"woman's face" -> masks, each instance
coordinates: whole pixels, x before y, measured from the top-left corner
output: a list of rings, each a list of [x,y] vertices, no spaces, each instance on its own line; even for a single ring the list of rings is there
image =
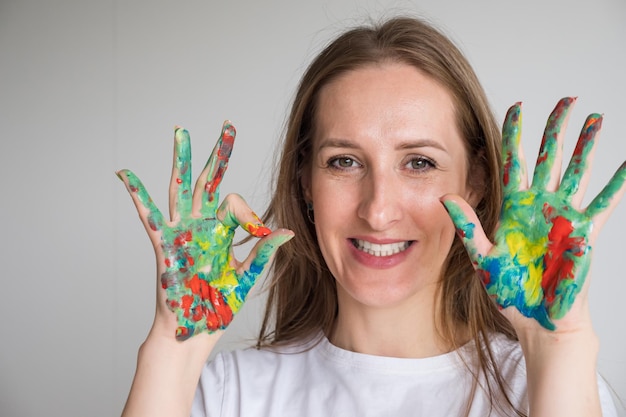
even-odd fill
[[[459,194],[471,202],[472,196],[467,186],[468,163],[463,140],[457,128],[453,102],[447,90],[415,68],[405,64],[390,63],[364,67],[347,73],[325,86],[320,92],[310,175],[304,181],[306,197],[313,203],[316,230],[322,254],[337,282],[340,302],[347,300],[371,306],[386,306],[412,300],[435,290],[445,260],[455,236],[455,229],[439,199],[446,193]]]

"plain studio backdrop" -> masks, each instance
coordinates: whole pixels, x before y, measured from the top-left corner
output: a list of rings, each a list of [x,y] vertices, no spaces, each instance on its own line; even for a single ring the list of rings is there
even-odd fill
[[[274,156],[296,84],[309,61],[329,40],[345,28],[372,19],[406,13],[424,17],[446,32],[470,58],[501,121],[507,108],[516,101],[524,102],[523,143],[532,169],[545,122],[558,99],[567,95],[580,97],[571,117],[566,147],[567,160],[587,114],[601,112],[605,118],[586,201],[596,194],[626,158],[626,80],[626,4],[625,0],[439,1],[225,1],[1,0],[0,5],[0,119],[2,130],[0,153],[1,204],[0,371],[0,416],[108,416],[120,414],[134,373],[137,351],[150,327],[154,311],[155,273],[153,251],[126,191],[113,172],[130,167],[142,179],[161,209],[166,210],[175,124],[191,131],[195,178],[206,161],[225,119],[231,119],[239,129],[234,151],[221,193],[240,192],[257,212],[263,212],[267,204]],[[595,328],[601,340],[599,368],[619,396],[626,399],[626,323],[624,311],[626,292],[626,202],[622,202],[606,225],[595,247],[590,301]],[[256,295],[238,316],[221,348],[243,345],[256,334],[263,303],[263,295]]]

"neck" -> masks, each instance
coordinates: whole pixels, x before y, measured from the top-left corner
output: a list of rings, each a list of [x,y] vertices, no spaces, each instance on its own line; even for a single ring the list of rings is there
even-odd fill
[[[407,358],[419,358],[430,357],[449,352],[453,349],[450,343],[445,343],[438,334],[435,324],[437,315],[436,311],[439,305],[436,295],[436,288],[421,292],[399,304],[395,304],[391,307],[369,306],[358,302],[338,288],[339,311],[333,330],[329,338],[333,344],[344,349],[356,352],[380,356]]]

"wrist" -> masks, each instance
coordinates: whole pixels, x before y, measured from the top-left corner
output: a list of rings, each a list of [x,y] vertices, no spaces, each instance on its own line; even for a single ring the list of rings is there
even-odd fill
[[[126,417],[150,415],[154,417],[165,416],[189,416],[196,387],[205,363],[211,351],[221,336],[222,331],[212,334],[202,333],[183,341],[178,341],[171,332],[167,335],[152,330],[139,350],[136,373],[128,399],[122,415]]]
[[[222,335],[224,331],[219,331],[212,333],[203,333],[197,334],[184,341],[176,340],[174,331],[170,327],[162,328],[155,325],[152,328],[146,339],[141,346],[138,354],[155,357],[158,355],[165,355],[173,360],[180,359],[187,362],[200,361],[204,362],[208,357]]]
[[[518,333],[526,364],[530,413],[534,416],[545,416],[562,415],[587,417],[601,415],[598,392],[596,367],[599,348],[599,341],[591,326],[567,331],[550,331],[546,329],[531,331],[524,329]],[[567,385],[567,390],[554,389]]]

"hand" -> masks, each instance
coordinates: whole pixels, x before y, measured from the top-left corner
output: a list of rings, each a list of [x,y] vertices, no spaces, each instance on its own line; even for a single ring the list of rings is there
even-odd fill
[[[161,285],[159,305],[165,304],[176,316],[178,325],[175,331],[176,338],[182,341],[200,332],[211,332],[226,328],[242,305],[249,291],[278,247],[293,237],[293,232],[282,230],[271,233],[238,195],[229,195],[218,208],[219,186],[227,167],[235,136],[235,129],[229,122],[225,122],[219,139],[192,193],[191,188],[191,153],[190,138],[187,131],[177,127],[175,133],[174,161],[170,189],[170,222],[166,221],[141,182],[131,171],[123,170],[117,173],[126,186],[137,208],[140,217],[155,249]],[[232,253],[232,241],[238,224],[255,237],[262,237],[244,263],[237,262]]]
[[[583,290],[591,259],[593,243],[602,225],[625,191],[626,163],[621,166],[606,186],[585,210],[580,207],[590,171],[591,157],[602,121],[602,115],[592,114],[587,118],[571,160],[559,184],[563,138],[569,111],[576,99],[564,98],[559,102],[549,118],[539,153],[531,187],[528,187],[525,163],[520,144],[521,118],[521,107],[519,103],[509,108],[503,128],[503,171],[501,177],[504,193],[501,215],[493,244],[488,240],[473,210],[459,197],[445,196],[444,203],[488,293],[502,309],[513,305],[523,316],[536,319],[545,329],[556,330],[555,320],[562,319],[570,310],[578,294]]]

